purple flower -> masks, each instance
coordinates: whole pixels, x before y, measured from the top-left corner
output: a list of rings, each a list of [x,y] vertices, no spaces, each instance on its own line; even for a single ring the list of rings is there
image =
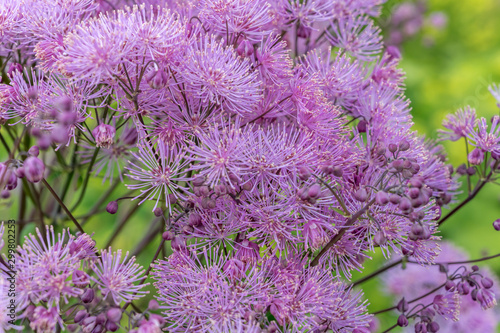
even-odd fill
[[[488,129],[487,120],[483,117],[478,121],[477,125],[477,129],[468,134],[468,138],[472,141],[471,143],[478,148],[479,148],[484,152],[500,152],[500,117],[496,115],[492,117],[492,122],[489,132]]]
[[[92,130],[92,134],[95,140],[96,144],[97,147],[102,148],[110,148],[110,147],[113,143],[116,130],[114,127],[106,124],[100,124]]]
[[[59,316],[58,309],[54,307],[48,309],[42,306],[39,306],[35,308],[33,315],[33,319],[30,323],[30,327],[38,332],[48,333],[52,333],[56,332],[56,324],[63,328],[63,322],[61,317]]]
[[[154,148],[151,143],[147,142],[143,145],[139,145],[139,153],[132,153],[136,160],[131,160],[126,168],[128,172],[127,176],[139,183],[135,184],[127,184],[128,189],[137,189],[142,193],[133,199],[141,198],[140,205],[146,200],[156,200],[153,210],[157,207],[160,197],[164,194],[166,198],[166,206],[171,210],[169,194],[170,192],[177,198],[182,198],[186,188],[177,182],[188,180],[185,176],[185,168],[188,163],[184,158],[186,153],[176,151],[163,144],[159,144]]]
[[[468,106],[459,110],[454,114],[448,114],[443,122],[443,126],[448,130],[438,130],[440,140],[447,140],[456,141],[463,137],[467,137],[470,133],[471,134],[476,124],[476,115],[475,110]]]
[[[206,36],[192,44],[188,49],[185,56],[185,60],[179,69],[186,83],[186,88],[188,92],[199,98],[205,103],[211,103],[220,106],[224,110],[239,114],[243,114],[252,110],[261,98],[261,93],[260,84],[255,71],[250,71],[250,65],[248,59],[243,59],[237,56],[236,52],[232,49],[224,46],[213,37]]]
[[[135,263],[135,257],[128,258],[128,251],[122,259],[122,251],[111,252],[111,248],[108,250],[102,250],[100,258],[92,264],[92,269],[96,276],[91,278],[97,285],[104,297],[108,296],[114,301],[115,305],[120,305],[121,301],[128,302],[140,298],[149,292],[140,290],[148,284],[135,284],[141,280],[144,272],[141,266]]]

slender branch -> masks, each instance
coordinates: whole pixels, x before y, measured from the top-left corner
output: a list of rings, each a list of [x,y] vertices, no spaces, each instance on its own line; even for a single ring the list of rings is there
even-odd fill
[[[352,283],[349,288],[359,285],[382,273],[396,266],[397,266],[403,262],[403,259],[399,259],[399,260],[388,265],[380,268],[372,273]]]
[[[490,172],[486,178],[478,185],[468,197],[452,210],[437,223],[439,227],[442,224],[464,206],[473,199],[475,198],[475,197],[488,181],[489,181],[493,174],[493,171],[490,171]]]
[[[320,259],[328,250],[330,248],[336,243],[337,243],[347,230],[347,227],[351,226],[375,201],[375,199],[373,199],[368,203],[361,209],[357,212],[349,219],[348,220],[342,228],[323,248],[320,252],[311,262],[311,267],[318,265]]]
[[[61,206],[65,211],[67,215],[73,222],[80,232],[85,233],[83,229],[67,207],[59,197],[52,187],[51,187],[45,179],[41,179],[43,183],[51,193],[56,200]]]
[[[440,289],[445,286],[445,283],[442,284],[423,295],[420,296],[408,302],[410,304],[420,300],[432,294]],[[397,308],[397,306],[393,306],[388,308],[371,313],[371,314],[375,315],[393,310]]]

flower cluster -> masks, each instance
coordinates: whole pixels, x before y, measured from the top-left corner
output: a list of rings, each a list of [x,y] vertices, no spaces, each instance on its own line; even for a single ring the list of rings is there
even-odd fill
[[[471,200],[486,183],[496,180],[500,157],[500,118],[478,120],[473,109],[467,108],[447,117],[440,139],[455,141],[463,137],[471,147],[467,164],[456,169],[448,164],[442,146],[415,133],[404,88],[404,73],[397,66],[402,55],[395,46],[385,47],[380,29],[374,24],[384,1],[310,0],[145,1],[139,5],[125,0],[30,0],[0,2],[0,52],[4,81],[0,85],[0,123],[12,137],[11,146],[1,137],[10,157],[0,165],[0,189],[3,200],[22,187],[22,217],[28,196],[33,202],[35,223],[70,222],[81,232],[75,237],[65,230],[55,236],[53,225],[28,237],[18,251],[17,306],[33,331],[46,332],[65,330],[98,333],[123,329],[138,333],[168,331],[185,332],[369,332],[372,321],[361,292],[348,286],[354,270],[363,271],[363,261],[379,248],[385,257],[397,256],[422,265],[433,265],[441,250],[438,226],[447,219],[440,211],[457,201],[461,176],[467,175]],[[107,201],[106,212],[116,214],[124,205],[133,207],[121,221],[107,248],[140,204],[152,212],[151,237],[141,240],[137,254],[158,234],[163,238],[146,273],[123,250],[98,250],[73,213],[83,200],[91,175],[113,184],[89,214],[96,214]],[[451,273],[448,293],[436,295],[429,313],[407,316],[405,303],[398,325],[406,326],[410,318],[421,318],[416,327],[436,332],[435,314],[455,320],[459,295],[472,285],[471,295],[487,309],[495,302],[489,281],[474,270]],[[142,297],[149,274],[155,280],[156,297],[142,313],[133,302]],[[109,200],[115,187],[124,184],[131,192]],[[481,178],[472,192],[470,179],[477,173]],[[62,173],[68,174],[65,182],[54,181]],[[68,190],[77,182],[78,193]]]

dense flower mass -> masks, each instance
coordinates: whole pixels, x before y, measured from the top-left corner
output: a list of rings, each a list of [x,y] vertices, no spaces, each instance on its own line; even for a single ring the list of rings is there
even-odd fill
[[[500,152],[500,117],[479,118],[469,106],[444,119],[440,140],[465,140],[468,151],[467,164],[456,168],[448,164],[443,147],[415,133],[404,88],[404,73],[397,66],[402,55],[395,46],[384,46],[381,30],[375,23],[385,0],[204,0],[198,1],[56,0],[0,1],[0,55],[1,59],[0,110],[1,138],[8,156],[0,166],[0,189],[2,201],[21,190],[20,217],[23,228],[33,221],[38,229],[28,229],[24,243],[9,253],[16,260],[13,268],[1,260],[0,291],[14,267],[16,271],[15,300],[18,321],[11,321],[0,311],[0,332],[20,326],[40,333],[66,331],[92,333],[127,331],[136,333],[169,332],[301,332],[370,333],[377,326],[361,290],[354,288],[362,282],[350,282],[353,271],[363,271],[363,262],[379,249],[385,258],[398,257],[387,270],[404,262],[411,265],[403,272],[395,268],[386,281],[391,293],[407,298],[398,304],[398,326],[414,325],[415,332],[467,331],[469,316],[485,317],[484,333],[498,320],[490,309],[497,303],[493,280],[473,267],[470,271],[444,262],[458,260],[454,249],[442,243],[439,227],[451,215],[441,216],[441,210],[458,201],[461,175],[467,177],[469,197],[458,208],[470,201],[485,184],[498,179]],[[152,222],[147,234],[131,253],[109,247],[135,211],[144,205]],[[104,250],[98,250],[92,235],[85,233],[88,218],[103,211],[118,216],[116,227]],[[160,234],[162,239],[150,264],[144,271],[134,258]],[[106,187],[97,199],[85,195],[91,177],[101,178]],[[141,310],[149,278],[155,289],[146,310]],[[434,288],[424,299],[429,304],[409,310],[408,303]],[[419,265],[445,268],[423,276]],[[89,212],[78,209],[85,199],[96,205]],[[129,191],[121,197],[114,190],[124,184]],[[479,175],[476,187],[471,189],[471,176]],[[79,233],[66,229],[68,220]],[[460,301],[468,293],[470,306]],[[496,85],[490,91],[500,100]],[[430,280],[407,282],[421,276]],[[33,203],[33,215],[25,211]]]

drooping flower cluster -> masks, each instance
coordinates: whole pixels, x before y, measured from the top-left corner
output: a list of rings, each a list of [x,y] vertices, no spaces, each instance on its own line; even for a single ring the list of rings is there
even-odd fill
[[[431,294],[417,301],[429,307],[422,311],[421,321],[415,325],[415,329],[408,327],[407,332],[425,332],[418,327],[428,328],[432,322],[439,327],[439,332],[472,332],[496,332],[500,317],[493,307],[496,303],[498,292],[497,283],[492,289],[494,277],[491,272],[483,268],[479,270],[477,266],[468,267],[456,262],[461,262],[469,260],[464,253],[448,243],[442,243],[442,251],[435,261],[444,264],[431,267],[424,267],[410,263],[405,269],[396,269],[383,276],[386,291],[399,299],[403,298],[409,301],[426,294],[444,284],[437,294]],[[413,307],[416,303],[409,305]]]
[[[76,237],[64,231],[56,237],[52,228],[28,237],[18,252],[18,305],[33,331],[52,332],[62,329],[102,332],[119,330],[122,312],[129,316],[128,329],[138,333],[159,332],[162,328],[182,332],[369,332],[371,320],[360,292],[353,291],[344,279],[363,269],[363,262],[378,247],[387,259],[393,254],[423,265],[433,265],[440,251],[441,208],[453,203],[459,190],[458,176],[480,172],[482,184],[494,180],[500,156],[500,118],[494,117],[490,126],[469,108],[447,118],[440,138],[454,140],[465,138],[474,148],[469,155],[470,166],[455,171],[447,162],[442,147],[417,135],[412,129],[409,101],[404,95],[404,73],[397,67],[401,56],[396,46],[385,47],[375,22],[384,1],[314,0],[147,1],[137,5],[125,0],[27,0],[20,3],[0,2],[0,31],[5,83],[0,84],[0,124],[23,128],[12,134],[13,142],[5,162],[0,164],[0,187],[2,199],[21,186],[34,203],[38,223],[68,219],[82,232]],[[153,211],[151,233],[140,244],[148,244],[156,233],[162,233],[162,241],[146,274],[125,251],[95,250],[94,244],[72,213],[81,203],[92,174],[113,184],[92,212],[96,213],[118,185],[123,183],[131,192],[108,203],[105,211],[115,215],[123,205],[142,205]],[[145,295],[143,288],[150,272],[156,282],[158,304],[152,303],[144,313],[126,312],[131,303]],[[437,314],[453,319],[457,290],[434,299]],[[43,209],[38,183],[58,207],[51,214]],[[476,297],[489,307],[493,297],[485,285]],[[135,211],[135,206],[120,223],[110,243]],[[51,186],[58,175],[69,170],[67,180]],[[36,145],[30,148],[25,136],[36,138]],[[68,189],[77,182],[77,194]],[[163,247],[169,241],[172,255]],[[169,257],[156,261],[161,253]],[[152,313],[161,307],[162,315]]]

